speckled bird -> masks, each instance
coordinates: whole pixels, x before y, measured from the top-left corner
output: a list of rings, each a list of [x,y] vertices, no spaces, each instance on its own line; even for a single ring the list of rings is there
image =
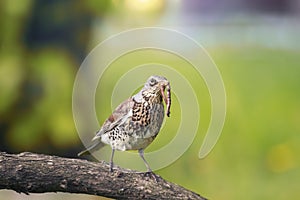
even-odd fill
[[[170,114],[171,98],[169,81],[165,77],[159,76],[150,76],[144,86],[138,93],[121,103],[108,118],[92,140],[93,144],[85,150],[77,154],[80,156],[98,150],[106,144],[111,146],[112,152],[110,162],[110,171],[113,171],[113,159],[115,150],[123,151],[130,150],[138,150],[140,156],[143,160],[149,172],[153,172],[144,157],[144,149],[155,139],[159,132],[165,116],[163,100],[167,107],[166,114],[169,118]],[[165,95],[165,89],[167,89],[167,95]]]

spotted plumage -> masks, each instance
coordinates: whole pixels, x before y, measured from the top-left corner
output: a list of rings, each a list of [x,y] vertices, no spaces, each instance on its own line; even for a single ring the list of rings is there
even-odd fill
[[[149,171],[151,170],[143,155],[144,150],[155,138],[159,132],[164,118],[164,107],[163,100],[167,105],[167,109],[166,113],[168,117],[170,113],[171,96],[170,98],[170,85],[167,79],[161,76],[151,76],[147,81],[142,89],[136,94],[119,105],[104,123],[93,139],[94,144],[92,145],[84,151],[79,153],[80,155],[97,150],[106,144],[111,146],[112,150],[111,161],[111,172],[113,169],[113,158],[115,150],[123,151],[130,150],[138,150],[140,155]],[[165,95],[164,90],[167,89],[167,98]]]

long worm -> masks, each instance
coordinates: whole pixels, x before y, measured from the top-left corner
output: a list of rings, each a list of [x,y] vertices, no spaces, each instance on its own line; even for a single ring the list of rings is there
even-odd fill
[[[169,117],[170,117],[170,113],[171,101],[171,88],[169,82],[166,86],[167,92],[167,96],[165,96],[164,91],[165,87],[161,87],[161,93],[165,103],[167,107],[166,111],[166,115]]]
[[[168,113],[166,113],[168,117],[170,117],[170,113],[171,101],[171,88],[169,82],[166,88],[167,90],[167,102],[166,103],[167,109],[166,112]]]

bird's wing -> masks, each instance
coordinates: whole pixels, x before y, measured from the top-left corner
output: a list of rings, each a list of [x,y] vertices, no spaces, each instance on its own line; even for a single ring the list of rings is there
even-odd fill
[[[95,140],[101,137],[101,135],[108,131],[112,130],[112,129],[120,124],[124,121],[128,119],[132,114],[132,111],[131,113],[134,103],[134,102],[131,97],[120,104],[106,120],[99,131],[97,133],[93,140]]]

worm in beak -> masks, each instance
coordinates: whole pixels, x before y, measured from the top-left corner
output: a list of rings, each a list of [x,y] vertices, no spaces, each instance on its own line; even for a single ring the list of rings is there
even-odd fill
[[[162,97],[167,107],[166,111],[166,115],[169,117],[170,117],[170,113],[171,101],[171,90],[169,82],[167,85],[160,86],[162,87],[160,89]],[[166,88],[167,90],[167,97],[164,92]]]

